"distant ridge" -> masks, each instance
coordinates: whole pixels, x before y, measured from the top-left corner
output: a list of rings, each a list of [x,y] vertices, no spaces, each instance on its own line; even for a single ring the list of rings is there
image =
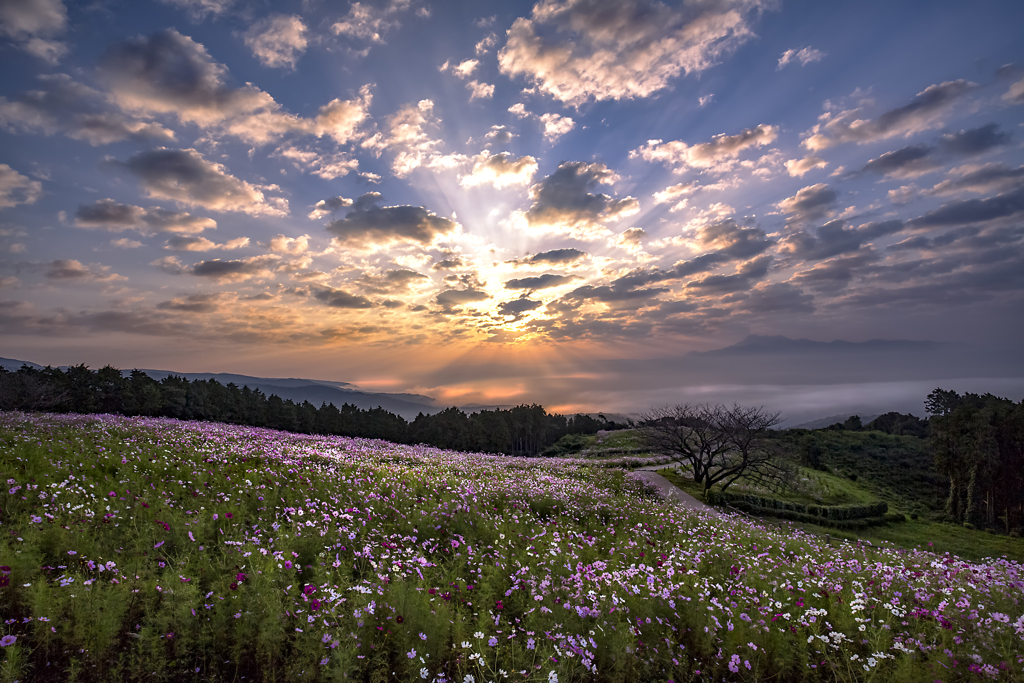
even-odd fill
[[[879,416],[874,414],[866,414],[853,413],[849,414],[839,414],[810,421],[795,425],[786,425],[784,429],[822,429],[837,423],[843,423],[847,419],[853,415],[858,415],[861,419],[862,424],[866,425]]]
[[[431,414],[441,411],[432,397],[415,394],[396,394],[365,392],[346,382],[296,378],[266,378],[228,373],[189,373],[149,369],[141,370],[157,381],[172,375],[191,380],[214,380],[225,385],[233,383],[241,387],[247,386],[252,390],[258,390],[267,395],[274,394],[281,398],[300,403],[307,401],[317,407],[324,403],[332,403],[339,408],[346,403],[365,409],[380,408],[399,415],[408,420],[414,419],[419,413]],[[24,365],[37,369],[43,369],[41,365],[32,362],[0,357],[0,365],[11,372],[16,371]],[[127,376],[132,370],[122,369],[122,374]],[[63,370],[69,366],[59,366]]]

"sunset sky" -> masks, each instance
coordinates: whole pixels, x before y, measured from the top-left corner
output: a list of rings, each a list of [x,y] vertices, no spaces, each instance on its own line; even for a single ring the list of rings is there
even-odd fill
[[[725,0],[680,3],[633,0],[278,2],[243,0],[0,0],[0,356],[50,363],[310,377],[350,382],[365,390],[425,393],[446,404],[541,402],[561,410],[627,409],[618,392],[628,374],[635,405],[679,355],[731,345],[751,334],[857,341],[879,338],[1019,345],[1024,331],[1024,10],[1022,2],[809,2]]]

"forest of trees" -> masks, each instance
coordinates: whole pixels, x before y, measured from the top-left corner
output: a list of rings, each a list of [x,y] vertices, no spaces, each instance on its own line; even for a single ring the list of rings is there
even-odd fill
[[[533,456],[540,453],[567,434],[590,434],[623,426],[604,419],[581,414],[565,416],[547,413],[541,405],[522,405],[509,409],[485,410],[469,415],[453,406],[433,415],[420,414],[412,422],[380,408],[362,409],[346,403],[340,407],[327,403],[317,407],[307,401],[300,404],[231,383],[224,385],[214,380],[190,380],[173,375],[157,381],[138,369],[125,376],[119,370],[109,366],[94,371],[82,364],[63,370],[51,367],[37,369],[25,366],[13,373],[0,367],[0,410],[16,410],[85,413],[104,413],[214,421],[298,432],[382,439],[398,443],[423,444],[456,450]]]

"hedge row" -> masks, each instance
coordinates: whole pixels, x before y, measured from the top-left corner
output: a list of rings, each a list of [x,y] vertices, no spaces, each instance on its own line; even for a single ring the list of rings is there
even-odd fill
[[[758,510],[758,514],[766,514],[787,519],[798,519],[787,515],[799,515],[799,521],[806,521],[829,526],[836,526],[825,522],[839,522],[882,517],[888,512],[888,504],[883,501],[870,504],[832,506],[810,505],[772,498],[767,498],[749,494],[708,490],[706,501],[710,504],[727,504],[740,509],[750,508]]]

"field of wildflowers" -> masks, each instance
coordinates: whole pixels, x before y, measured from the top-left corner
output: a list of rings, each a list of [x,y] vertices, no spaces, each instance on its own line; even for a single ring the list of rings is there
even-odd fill
[[[0,681],[422,680],[479,683],[486,681],[937,681],[1024,680],[1024,566],[1001,558],[973,564],[948,555],[848,543],[832,548],[820,538],[761,526],[742,519],[696,514],[665,504],[623,470],[576,458],[527,459],[451,452],[368,440],[302,435],[218,424],[118,417],[0,413]]]

